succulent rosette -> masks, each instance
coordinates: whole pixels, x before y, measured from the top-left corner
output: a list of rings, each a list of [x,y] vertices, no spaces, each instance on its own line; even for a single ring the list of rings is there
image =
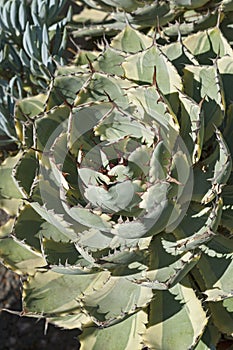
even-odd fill
[[[6,265],[27,276],[24,286],[23,301],[23,314],[30,316],[41,317],[61,327],[81,329],[81,349],[167,349],[208,349],[218,342],[221,333],[231,336],[233,332],[232,305],[232,282],[230,278],[232,267],[232,211],[231,148],[227,144],[231,140],[232,102],[228,87],[232,79],[232,49],[217,27],[188,37],[182,42],[159,46],[153,39],[127,27],[109,43],[105,45],[101,53],[86,57],[81,52],[76,59],[76,65],[59,67],[47,93],[19,101],[15,113],[16,128],[20,146],[18,155],[8,159],[1,165],[0,178],[6,185],[1,191],[1,205],[10,215],[9,221],[1,229],[0,251]],[[215,60],[208,60],[210,53]]]

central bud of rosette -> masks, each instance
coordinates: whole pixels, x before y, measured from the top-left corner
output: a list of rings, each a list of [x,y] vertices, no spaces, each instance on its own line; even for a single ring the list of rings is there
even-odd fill
[[[125,239],[138,239],[156,234],[164,230],[171,231],[180,221],[184,215],[190,199],[186,184],[190,182],[190,161],[184,144],[180,138],[178,130],[169,122],[165,124],[161,115],[161,124],[153,116],[153,111],[149,114],[140,114],[138,108],[132,104],[128,107],[121,107],[112,102],[89,104],[74,109],[70,120],[68,148],[71,154],[75,156],[77,162],[78,184],[79,192],[78,205],[107,222],[111,227],[110,233]]]

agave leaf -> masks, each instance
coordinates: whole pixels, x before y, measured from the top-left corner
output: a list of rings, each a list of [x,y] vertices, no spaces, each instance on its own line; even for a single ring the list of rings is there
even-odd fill
[[[108,233],[99,231],[95,228],[91,228],[91,229],[84,231],[78,235],[78,239],[77,243],[81,246],[86,247],[90,250],[94,250],[93,251],[104,249],[109,247],[112,240],[112,235]]]
[[[182,75],[183,69],[185,65],[193,64],[198,66],[198,62],[195,57],[186,47],[181,40],[176,42],[172,43],[163,46],[162,45],[161,50],[168,58],[173,64],[181,75]]]
[[[214,169],[215,165],[218,160],[219,154],[219,146],[215,147],[215,145],[214,144],[213,151],[207,158],[202,161],[201,161],[195,166],[193,170],[194,178],[194,184],[193,189],[192,200],[196,202],[201,202],[203,197],[203,194],[205,194],[209,191],[210,187],[210,183],[209,178],[210,180],[212,176],[213,178]]]
[[[170,107],[165,100],[157,90],[153,87],[138,87],[135,89],[131,88],[128,93],[129,99],[137,108],[135,109],[134,114],[137,118],[142,120],[146,122],[150,125],[156,125],[161,133],[162,139],[168,140],[173,137],[177,137],[177,133],[176,133],[179,129],[179,125],[176,117],[172,111]],[[155,136],[159,137],[159,133]],[[156,100],[156,104],[154,103]]]
[[[108,185],[110,181],[109,177],[103,174],[102,173],[89,168],[83,167],[77,170],[83,183],[86,187],[90,186],[91,185],[96,186],[103,182]]]
[[[153,151],[150,162],[150,168],[149,172],[150,180],[152,183],[157,180],[166,180],[169,167],[169,166],[171,162],[171,154],[166,146],[165,142],[161,140],[156,145]]]
[[[16,111],[17,117],[21,120],[27,120],[25,119],[26,115],[29,118],[33,118],[45,110],[45,103],[47,99],[47,95],[45,94],[40,94],[32,97],[28,97],[18,102]]]
[[[50,109],[53,107],[58,106],[66,102],[71,105],[74,101],[76,97],[77,93],[83,86],[88,79],[91,74],[81,74],[83,70],[79,67],[73,66],[68,67],[61,67],[57,70],[55,79],[51,87],[51,90],[49,95],[47,108]]]
[[[52,146],[53,152],[50,153],[48,158],[46,157],[46,153],[43,154],[42,161],[46,159],[46,163],[50,165],[51,169],[58,186],[62,188],[65,195],[66,199],[70,205],[77,205],[79,200],[79,203],[85,205],[84,201],[82,197],[80,186],[80,173],[77,168],[77,159],[69,152],[67,142],[68,135],[66,133],[62,133],[56,140]]]
[[[145,50],[151,46],[152,46],[153,42],[152,38],[149,37],[138,31],[134,30],[131,26],[127,25],[123,31],[121,32],[116,36],[115,36],[111,42],[111,47],[118,50],[128,53],[134,53]]]
[[[15,226],[15,233],[18,239],[25,239],[26,243],[27,243],[40,250],[41,248],[41,240],[43,237],[47,239],[51,239],[56,242],[60,242],[67,243],[71,239],[65,234],[54,226],[43,220],[39,214],[35,211],[27,204],[20,212],[19,216],[17,219]]]
[[[20,140],[25,143],[28,147],[32,146],[34,142],[33,130],[33,126],[32,122],[38,115],[44,111],[45,107],[45,103],[47,99],[47,95],[45,94],[41,94],[36,96],[26,98],[18,102],[16,106],[16,113],[15,111],[16,119],[16,126],[17,134]],[[23,127],[24,123],[27,123],[28,127],[26,129]]]
[[[147,325],[147,329],[143,337],[144,344],[150,348],[150,349],[157,350],[166,348],[168,350],[177,350],[182,348],[189,349],[193,348],[198,342],[203,333],[208,321],[205,313],[202,307],[201,302],[196,296],[187,278],[185,278],[182,284],[178,284],[169,291],[156,291],[155,297],[150,306],[149,322]],[[182,327],[177,326],[182,322]],[[165,306],[169,304],[169,309]]]
[[[82,301],[86,310],[94,316],[97,320],[102,321],[109,321],[115,319],[124,318],[128,314],[133,313],[134,310],[138,308],[145,307],[150,301],[153,295],[152,291],[148,289],[131,282],[125,278],[119,277],[111,277],[109,281],[104,285],[102,289],[95,293],[90,295],[84,295]]]
[[[116,76],[112,77],[107,75],[95,72],[92,76],[92,78],[90,82],[85,88],[80,91],[76,98],[75,102],[75,106],[82,105],[80,104],[97,101],[106,102],[112,101],[120,107],[125,108],[128,106],[128,100],[126,94],[124,94],[124,89],[131,87],[131,83]]]
[[[87,325],[92,323],[92,321],[90,317],[83,313],[81,309],[78,309],[78,310],[69,315],[63,315],[59,317],[47,317],[46,320],[49,323],[51,323],[63,329],[70,329],[68,330],[75,329],[82,329],[84,325],[87,326]]]
[[[18,239],[23,241],[34,248],[39,251],[41,250],[40,239],[41,237],[42,239],[42,234],[40,233],[42,224],[45,223],[41,218],[29,205],[26,205],[22,208],[21,208],[20,212],[16,220],[14,227],[15,234]]]
[[[233,290],[231,277],[233,265],[233,259],[226,259],[223,257],[217,258],[219,257],[212,257],[205,255],[203,255],[200,261],[197,266],[200,271],[206,287],[204,294],[207,295],[207,301],[217,301],[222,300],[229,297],[232,297],[232,290]]]
[[[95,136],[92,131],[92,130],[98,123],[101,119],[111,111],[112,107],[111,103],[104,103],[100,104],[87,105],[83,108],[74,108],[70,117],[69,123],[70,125],[70,129],[68,141],[68,147],[72,153],[78,158],[79,152],[92,150],[99,154],[100,148],[96,147],[95,140]],[[96,161],[98,165],[98,157]]]
[[[209,242],[201,246],[200,247],[201,250],[207,255],[211,257],[222,258],[232,258],[233,256],[233,247],[232,240],[227,237],[225,237],[222,235],[218,235],[215,237]]]
[[[98,274],[80,275],[64,275],[56,273],[52,271],[47,271],[45,272],[38,272],[25,283],[24,307],[27,311],[25,312],[30,312],[38,314],[43,314],[49,316],[58,316],[64,312],[70,313],[74,310],[80,309],[80,305],[79,300],[82,294],[89,289],[95,288],[97,289],[101,288],[108,278],[109,274],[108,272],[102,272]],[[52,289],[53,293],[50,293]]]
[[[97,52],[91,51],[80,49],[76,55],[75,58],[74,62],[76,66],[80,66],[90,64],[90,62],[93,62],[98,57],[99,53]]]
[[[133,150],[130,154],[128,158],[129,164],[128,162],[128,167],[130,171],[133,171],[133,175],[135,179],[147,177],[149,172],[150,166],[150,161],[152,154],[152,149],[144,145],[139,146]]]
[[[195,164],[200,159],[202,150],[204,135],[204,117],[203,112],[201,109],[201,104],[198,104],[186,95],[180,92],[179,97],[181,101],[181,135],[189,150],[192,155],[192,163]]]
[[[103,12],[97,7],[97,9],[95,9],[96,6],[93,6],[93,2],[92,1],[92,6],[93,8],[86,8],[84,7],[82,11],[78,14],[74,14],[73,17],[74,22],[81,23],[85,24],[85,22],[94,23],[100,22],[100,23],[105,19],[106,15],[106,14],[103,10]],[[77,31],[74,31],[74,35],[76,32]]]
[[[173,151],[174,153],[170,167],[167,179],[171,186],[171,189],[168,197],[173,198],[174,208],[169,220],[166,230],[167,232],[172,231],[176,228],[183,218],[185,214],[191,199],[193,187],[193,175],[191,166],[191,162],[186,147],[181,143],[180,146],[178,141],[178,147]]]
[[[195,346],[195,350],[210,350],[217,345],[220,339],[220,333],[218,330],[212,323],[208,322],[208,324],[203,334],[196,347]]]
[[[123,182],[117,183],[111,187],[107,191],[103,188],[89,185],[85,191],[84,195],[90,203],[92,203],[94,206],[102,208],[104,211],[116,213],[122,211],[130,211],[131,207],[137,205],[140,200],[139,196],[136,196],[134,187],[131,181],[125,181]]]
[[[27,274],[31,275],[35,273],[38,268],[46,265],[46,261],[41,254],[35,251],[29,246],[23,242],[18,240],[13,237],[6,237],[0,239],[0,253],[1,257],[5,264],[19,274]]]
[[[226,186],[223,191],[223,198],[225,205],[223,206],[222,221],[222,225],[227,228],[232,232],[233,228],[232,221],[232,207],[233,209],[232,202],[232,195],[233,187],[231,186]]]
[[[175,14],[174,10],[170,4],[165,2],[157,3],[152,2],[151,4],[150,1],[147,5],[137,9],[134,13],[127,15],[127,19],[128,23],[137,28],[138,26],[147,27],[157,27],[158,25],[162,26],[167,24],[175,18]],[[117,13],[113,15],[117,20],[125,22],[125,17],[123,13]]]
[[[2,238],[9,237],[9,236],[12,232],[13,231],[14,223],[15,220],[13,219],[7,219],[9,220],[5,223],[2,223],[0,229],[0,238]],[[16,215],[16,213],[11,214],[14,215]],[[1,208],[3,211],[2,207]]]
[[[221,78],[222,85],[224,90],[224,93],[227,105],[229,106],[229,113],[230,115],[232,96],[232,92],[230,88],[230,87],[232,83],[232,77],[233,69],[232,58],[232,54],[230,55],[224,56],[221,58],[217,60],[217,64]]]
[[[210,201],[217,195],[221,192],[221,189],[226,183],[229,178],[232,168],[232,162],[228,147],[219,130],[216,130],[216,136],[219,146],[219,156],[217,161],[215,164],[213,176],[210,180],[212,185],[212,187],[205,195],[202,199],[202,203],[207,203]]]
[[[67,267],[80,264],[81,266],[83,258],[82,258],[78,252],[73,243],[65,242],[56,242],[50,239],[43,238],[42,242],[43,250],[46,257],[46,261],[47,261],[49,265],[54,265]],[[54,266],[52,268],[52,270],[56,272]],[[88,263],[84,261],[83,262],[83,263],[88,265]]]
[[[94,258],[95,256],[96,261],[102,268],[106,268],[112,272],[112,276],[130,276],[139,273],[147,268],[148,262],[148,255],[144,250],[140,250],[136,247],[131,248],[131,250],[121,247],[113,251],[109,251],[108,255],[106,253],[102,256],[101,252],[97,252],[97,258],[95,253],[93,253]],[[133,276],[129,278],[131,280],[135,276]],[[106,251],[108,252],[107,248]]]
[[[15,180],[12,175],[12,172],[14,168],[21,158],[22,156],[22,152],[20,152],[16,155],[17,156],[5,158],[7,159],[1,164],[0,169],[0,181],[1,185],[0,190],[0,196],[1,200],[5,198],[12,199],[12,198],[16,199],[20,199],[23,195],[19,189]],[[4,188],[3,186],[4,183]]]
[[[233,157],[233,149],[231,140],[232,140],[233,135],[231,126],[233,121],[233,106],[231,103],[227,111],[227,116],[226,125],[224,129],[223,135],[224,139],[226,142],[228,146],[229,150],[231,154],[231,157]]]
[[[107,47],[104,52],[99,55],[97,59],[92,65],[94,70],[97,71],[107,73],[115,74],[119,76],[123,76],[124,72],[120,64],[124,61],[124,57],[122,53],[119,56],[119,52],[115,50],[110,47]]]
[[[73,229],[71,228],[71,224],[64,220],[61,215],[55,213],[54,210],[50,210],[45,207],[40,205],[36,202],[31,202],[30,204],[33,209],[46,221],[51,225],[55,227],[58,231],[58,232],[62,232],[63,236],[67,236],[67,240],[73,241],[77,241],[77,236]]]
[[[184,81],[185,93],[199,103],[204,99],[202,106],[204,114],[205,133],[204,138],[204,142],[210,139],[213,135],[215,130],[214,126],[219,127],[223,121],[225,110],[225,101],[224,97],[222,93],[222,84],[220,79],[220,75],[218,69],[216,65],[212,66],[189,66],[187,65],[184,69]],[[212,84],[214,80],[215,84]]]
[[[233,314],[232,312],[228,312],[226,308],[223,305],[223,301],[218,301],[220,302],[209,302],[208,304],[211,314],[214,325],[218,328],[219,331],[232,337],[233,333]]]
[[[147,272],[143,273],[143,278],[139,277],[133,280],[136,283],[148,288],[156,290],[166,290],[174,286],[182,280],[188,273],[197,263],[200,257],[200,254],[194,254],[189,252],[185,254],[181,257],[175,257],[167,253],[162,244],[160,236],[155,236],[149,248],[152,253],[153,251],[153,257],[150,261],[150,268]]]
[[[184,44],[192,54],[196,56],[198,60],[202,63],[202,59],[206,60],[212,58],[217,57],[222,57],[226,55],[232,56],[232,51],[231,47],[223,35],[219,28],[215,27],[210,29],[206,31],[196,33],[184,39]]]
[[[75,220],[76,220],[82,224],[88,226],[86,227],[95,228],[105,231],[105,232],[109,232],[111,228],[111,223],[109,223],[102,218],[97,215],[96,215],[89,210],[87,209],[82,208],[78,208],[72,207],[68,212],[69,215]]]
[[[205,5],[208,1],[209,0],[175,0],[174,3],[178,6],[183,6],[183,7],[192,9],[201,7]]]
[[[184,226],[185,220],[180,225],[175,232],[179,235],[185,235],[186,238],[181,239],[175,242],[168,241],[164,239],[163,241],[163,245],[167,252],[174,254],[179,254],[183,252],[197,248],[204,243],[207,242],[215,237],[217,228],[221,217],[222,209],[222,201],[220,198],[218,201],[209,212],[207,218],[205,217],[206,220],[203,224],[202,220],[195,220],[198,225],[199,229],[191,235],[187,237],[187,228],[189,226]],[[190,228],[188,231],[192,233],[195,228]],[[206,210],[203,210],[204,214],[206,213]],[[181,228],[184,227],[184,229]]]
[[[232,313],[233,311],[233,297],[232,299],[233,291],[231,294],[231,297],[227,298],[223,300],[223,305],[227,310],[228,312]]]
[[[108,174],[113,177],[116,178],[116,186],[118,181],[119,182],[122,183],[132,179],[132,178],[136,178],[136,177],[133,171],[134,168],[133,165],[137,166],[137,165],[130,163],[130,166],[121,165],[117,165],[111,169],[110,170]],[[139,186],[134,186],[134,190],[137,189],[138,191]]]
[[[17,181],[20,188],[24,191],[25,191],[26,195],[30,196],[31,191],[32,187],[33,184],[37,175],[39,166],[38,160],[34,151],[30,150],[26,153],[25,153],[17,164],[15,170],[15,177]],[[26,171],[26,169],[30,169],[30,171]]]
[[[119,236],[120,239],[125,238],[123,239],[135,240],[140,238],[144,236],[147,232],[147,228],[145,224],[140,220],[135,220],[131,222],[125,222],[116,224],[113,229],[112,232],[113,235]]]
[[[154,46],[140,53],[135,54],[126,59],[122,66],[125,72],[125,77],[131,80],[139,81],[145,85],[157,84],[158,89],[165,95],[169,95],[177,92],[177,88],[182,90],[181,80],[175,69],[158,47]]]
[[[66,128],[67,123],[70,112],[70,108],[64,105],[51,110],[42,117],[37,119],[35,125],[36,123],[37,143],[37,149],[42,151],[49,152],[52,145],[54,141]]]
[[[143,2],[139,0],[140,1],[136,0],[102,0],[102,3],[106,4],[111,7],[114,7],[119,8],[126,11],[127,12],[131,12],[137,9],[139,8],[137,7],[143,7]]]
[[[77,30],[72,32],[75,38],[76,37],[88,37],[103,36],[103,34],[113,35],[120,31],[124,29],[125,25],[125,22],[120,23],[120,22],[105,21],[107,22],[94,24],[90,27],[80,26],[82,27]]]
[[[164,230],[169,220],[171,214],[174,207],[173,203],[167,199],[167,195],[170,185],[169,183],[157,183],[150,187],[148,191],[143,194],[142,200],[138,206],[143,210],[139,217],[132,221],[120,223],[116,224],[112,230],[112,234],[119,236],[120,238],[133,239],[140,238],[146,235],[148,236],[157,234]]]
[[[95,127],[95,134],[100,135],[100,139],[102,140],[115,141],[122,138],[127,136],[134,137],[140,139],[150,145],[154,142],[154,135],[153,130],[131,116],[122,111],[114,109],[110,115],[108,116]]]
[[[132,315],[127,318],[120,323],[109,326],[111,327],[99,329],[95,328],[86,328],[80,337],[81,346],[80,350],[92,350],[103,349],[106,345],[106,340],[109,347],[113,350],[132,350],[130,349],[140,350],[142,346],[140,344],[142,340],[141,335],[145,329],[145,324],[147,321],[147,316],[144,311],[140,311]],[[121,335],[119,338],[119,333]]]

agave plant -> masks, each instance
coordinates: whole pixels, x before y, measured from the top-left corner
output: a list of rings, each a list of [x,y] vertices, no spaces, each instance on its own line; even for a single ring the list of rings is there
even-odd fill
[[[86,35],[97,36],[105,34],[111,35],[115,34],[124,28],[126,20],[134,28],[139,30],[156,32],[157,39],[166,40],[168,41],[179,35],[186,35],[215,26],[219,22],[222,30],[231,43],[233,36],[232,29],[232,25],[233,4],[232,0],[213,1],[205,0],[177,0],[167,1],[159,0],[155,1],[149,0],[131,0],[127,1],[117,0],[80,0],[76,2],[83,6],[83,10],[78,14],[73,17],[74,23],[74,35],[78,37]]]
[[[173,349],[214,349],[222,333],[231,338],[233,334],[232,255],[232,140],[233,97],[231,87],[233,80],[233,52],[218,27],[189,36],[184,40],[160,47],[152,38],[126,26],[97,57],[88,57],[88,64],[59,67],[46,93],[20,100],[14,113],[20,152],[14,157],[7,158],[0,168],[1,190],[1,206],[9,215],[9,220],[0,230],[0,253],[5,265],[26,277],[23,286],[23,306],[22,315],[41,318],[60,327],[81,329],[81,350],[100,349]]]
[[[64,64],[65,60],[65,51],[67,38],[66,29],[66,25],[71,15],[70,11],[61,19],[60,14],[65,4],[65,0],[56,0],[52,1],[42,0],[23,1],[17,0],[0,0],[0,79],[1,83],[0,92],[0,115],[1,119],[0,124],[0,146],[4,146],[15,141],[16,137],[12,119],[14,109],[15,101],[24,97],[30,94],[35,94],[46,88],[54,73],[57,63]]]

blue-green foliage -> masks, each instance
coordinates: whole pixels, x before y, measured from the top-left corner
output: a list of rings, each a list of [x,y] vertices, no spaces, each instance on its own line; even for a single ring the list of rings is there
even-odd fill
[[[70,11],[65,15],[60,15],[66,1],[62,0],[0,0],[0,147],[15,141],[15,135],[12,117],[16,100],[30,94],[38,93],[38,91],[47,87],[56,68],[57,63],[64,64],[64,52],[67,42],[66,25],[72,15]]]

